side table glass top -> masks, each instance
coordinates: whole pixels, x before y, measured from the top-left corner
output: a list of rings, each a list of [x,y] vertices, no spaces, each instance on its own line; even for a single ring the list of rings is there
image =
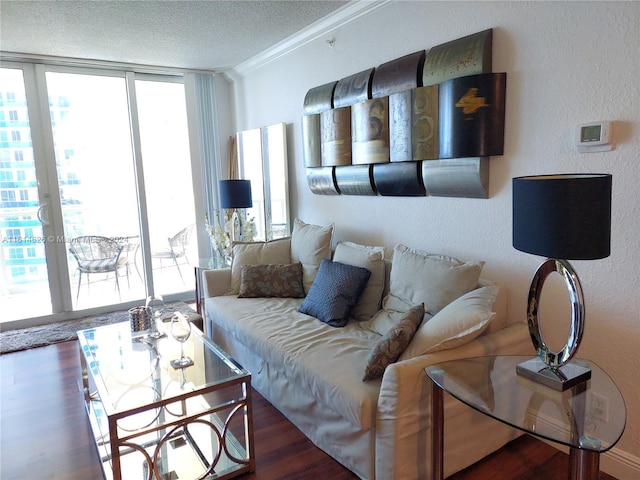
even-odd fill
[[[606,373],[591,361],[577,360],[592,369],[592,376],[590,380],[564,392],[557,391],[516,374],[516,365],[531,357],[523,356],[492,356],[448,361],[426,368],[427,375],[443,390],[467,405],[497,420],[526,432],[570,447],[599,452],[605,452],[615,445],[624,431],[626,420],[626,410],[624,401],[616,385]]]

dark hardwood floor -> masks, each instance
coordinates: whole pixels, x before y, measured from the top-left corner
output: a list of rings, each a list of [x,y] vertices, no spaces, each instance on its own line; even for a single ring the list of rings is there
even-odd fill
[[[80,367],[76,341],[72,341],[0,356],[0,479],[5,480],[36,480],[53,479],[92,480],[102,478],[98,456],[92,441],[79,385]],[[244,476],[245,480],[301,479],[336,480],[358,478],[316,447],[278,411],[256,392],[253,398],[255,431],[254,436],[257,464],[256,473]],[[495,480],[529,480],[566,478],[568,456],[546,444],[527,436],[523,436],[477,464],[452,476],[450,480],[490,479]],[[605,474],[601,474],[601,480],[616,480]]]

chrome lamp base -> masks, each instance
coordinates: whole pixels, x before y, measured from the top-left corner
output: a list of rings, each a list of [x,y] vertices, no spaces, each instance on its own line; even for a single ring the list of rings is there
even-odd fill
[[[567,260],[547,259],[537,270],[532,280],[528,298],[527,318],[530,335],[538,356],[532,359],[517,365],[516,373],[559,391],[563,391],[588,380],[591,376],[591,370],[575,362],[569,362],[576,352],[580,343],[584,329],[584,303],[582,289],[577,275]],[[539,309],[542,288],[547,277],[553,272],[557,272],[564,278],[572,304],[572,313],[570,334],[564,347],[558,352],[550,350],[543,338],[540,326]]]
[[[564,391],[584,382],[591,378],[591,371],[590,369],[575,362],[570,362],[557,368],[553,368],[546,365],[540,358],[533,358],[516,365],[516,373],[558,391]]]

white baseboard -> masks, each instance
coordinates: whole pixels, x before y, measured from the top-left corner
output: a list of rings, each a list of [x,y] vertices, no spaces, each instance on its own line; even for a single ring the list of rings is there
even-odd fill
[[[600,461],[600,469],[606,473],[620,480],[630,480],[640,478],[640,458],[615,447],[601,456]]]
[[[640,458],[614,446],[612,449],[600,455],[600,470],[614,477],[619,480],[631,480],[640,479]],[[559,424],[548,416],[538,414],[537,419],[537,424],[544,424],[548,427],[562,431],[566,430],[565,426]],[[569,454],[569,448],[550,441],[542,439],[546,443],[565,453]]]
[[[631,480],[640,479],[640,458],[618,448],[615,447],[600,456],[600,470],[614,477],[619,480]],[[542,441],[567,454],[569,453],[569,448],[547,440],[541,439]]]

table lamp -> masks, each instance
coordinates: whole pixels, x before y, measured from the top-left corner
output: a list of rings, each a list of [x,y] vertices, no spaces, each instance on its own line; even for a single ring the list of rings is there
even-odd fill
[[[521,251],[547,257],[534,274],[528,295],[527,318],[530,335],[538,357],[517,365],[517,373],[561,392],[591,378],[591,370],[577,363],[568,361],[574,356],[582,339],[585,323],[585,311],[582,287],[578,277],[568,260],[588,260],[606,258],[610,253],[611,204],[612,176],[608,174],[557,174],[513,178],[513,247]],[[539,306],[542,288],[547,276],[554,272],[560,273],[568,289],[571,302],[571,325],[567,342],[560,351],[551,351],[544,341],[540,327]]]
[[[223,180],[219,181],[220,200],[221,209],[233,209],[232,224],[231,241],[242,241],[243,237],[243,228],[241,215],[238,216],[237,209],[250,208],[252,207],[251,185],[249,180]],[[238,234],[236,234],[236,223],[238,226]]]

